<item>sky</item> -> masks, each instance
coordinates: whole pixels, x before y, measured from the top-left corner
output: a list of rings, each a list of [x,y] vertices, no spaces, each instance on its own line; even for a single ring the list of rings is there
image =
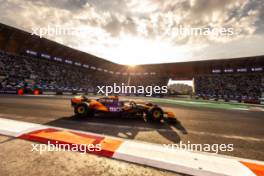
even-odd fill
[[[156,63],[163,63],[228,58],[263,55],[264,35],[264,0],[143,0],[35,0],[0,0],[0,22],[33,33],[39,29],[43,29],[59,27],[61,29],[81,29],[86,32],[76,35],[45,35],[44,37],[79,50],[98,56],[116,63],[132,65]],[[188,33],[179,33],[180,29],[201,29],[203,32],[198,34]],[[224,35],[219,33],[204,33],[205,30],[225,30]]]

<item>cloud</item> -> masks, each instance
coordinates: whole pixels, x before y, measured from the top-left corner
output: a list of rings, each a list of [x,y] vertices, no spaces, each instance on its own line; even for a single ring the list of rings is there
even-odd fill
[[[113,36],[119,36],[121,32],[128,33],[136,34],[136,25],[133,18],[121,16],[117,14],[113,14],[115,15],[111,15],[111,19],[104,25],[100,26],[103,28]]]
[[[31,2],[33,3],[39,7],[43,6],[48,7],[46,6],[50,7],[72,11],[82,9],[88,2],[88,0],[61,0],[57,1],[51,0],[28,0],[26,1]]]
[[[219,52],[225,48],[232,48],[232,52],[237,57],[247,54],[239,52],[242,48],[246,48],[249,43],[244,42],[244,40],[259,43],[264,36],[264,2],[259,0],[169,0],[146,0],[142,1],[136,0],[115,0],[111,1],[99,0],[62,0],[58,1],[48,0],[0,0],[0,22],[26,30],[30,32],[32,27],[44,27],[50,24],[66,27],[78,27],[87,29],[88,33],[81,37],[79,36],[52,36],[48,38],[56,41],[90,53],[110,59],[118,58],[121,59],[121,54],[113,54],[113,51],[125,50],[122,56],[129,55],[140,52],[146,57],[144,63],[153,62],[152,56],[157,60],[156,56],[159,55],[161,63],[163,62],[162,54],[153,55],[145,53],[148,50],[156,50],[159,43],[163,49],[159,52],[171,52],[168,54],[163,54],[171,58],[170,60],[189,57],[193,60],[203,58],[222,58],[228,52]],[[177,31],[181,25],[187,28],[233,28],[235,34],[230,36],[177,35]],[[248,52],[254,55],[264,54],[258,47],[252,48]],[[152,49],[148,47],[145,51],[135,46],[137,42],[143,42],[137,46],[149,45]],[[213,49],[219,48],[218,52],[209,49]],[[128,45],[129,40],[134,45]],[[142,62],[143,58],[137,61]],[[179,54],[175,54],[176,49]],[[183,49],[180,52],[178,48]],[[212,48],[213,45],[218,47]]]

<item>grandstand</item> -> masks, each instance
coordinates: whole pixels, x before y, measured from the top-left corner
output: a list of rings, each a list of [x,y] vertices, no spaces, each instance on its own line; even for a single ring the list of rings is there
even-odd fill
[[[207,98],[214,98],[215,100],[222,99],[226,101],[232,100],[236,100],[239,102],[255,103],[259,103],[259,102],[262,97],[262,93],[264,90],[264,84],[263,73],[247,73],[245,74],[235,73],[233,74],[228,74],[222,75],[224,74],[210,75],[203,75],[195,77],[196,93],[197,95],[202,97],[206,99]]]
[[[106,70],[97,69],[93,66],[86,68],[81,65],[75,65],[59,62],[52,60],[43,59],[35,57],[23,56],[16,55],[0,51],[0,82],[1,80],[0,88],[2,92],[11,92],[15,93],[19,88],[23,89],[27,93],[31,93],[35,90],[39,90],[41,92],[55,92],[59,94],[63,92],[82,93],[97,93],[96,87],[104,85],[112,85],[115,83],[120,85],[127,82],[128,77],[131,76],[130,83],[132,85],[159,85],[159,82],[154,82],[154,80],[157,80],[155,75],[137,75],[139,74],[127,75],[130,73],[112,72],[111,73],[104,71]],[[146,76],[150,79],[145,79]]]
[[[131,85],[158,85],[160,86],[167,85],[169,79],[186,80],[190,80],[194,79],[195,92],[197,96],[206,99],[212,98],[216,100],[223,99],[227,101],[234,100],[255,103],[259,103],[264,91],[264,56],[229,59],[225,59],[202,61],[175,63],[141,65],[134,68],[110,62],[101,58],[76,50],[46,39],[36,36],[24,31],[2,24],[0,24],[0,92],[5,93],[16,93],[18,89],[22,89],[26,93],[32,93],[37,89],[39,93],[54,92],[61,95],[63,92],[74,93],[97,93],[96,87],[102,85],[111,85],[115,83],[119,84],[123,83]]]

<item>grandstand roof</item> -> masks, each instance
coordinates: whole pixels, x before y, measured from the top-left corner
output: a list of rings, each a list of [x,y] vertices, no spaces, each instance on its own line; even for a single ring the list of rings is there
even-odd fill
[[[20,54],[24,54],[26,50],[31,50],[40,53],[47,54],[53,57],[57,57],[65,59],[70,59],[74,61],[84,63],[98,67],[112,67],[112,69],[123,67],[119,65],[98,57],[89,54],[69,47],[65,46],[53,41],[49,40],[45,38],[41,38],[38,36],[16,28],[0,23],[0,49],[7,52],[11,53]]]
[[[234,73],[236,69],[247,68],[249,69],[254,68],[260,68],[264,69],[264,56],[254,56],[252,57],[235,58],[227,59],[210,60],[200,61],[187,62],[175,63],[155,64],[143,65],[140,66],[147,70],[155,67],[156,70],[160,70],[164,72],[164,74],[170,75],[171,78],[178,79],[192,79],[195,75],[202,74],[208,74],[212,73],[213,70],[221,70],[222,72],[226,69],[234,69]]]
[[[0,23],[0,49],[7,52],[18,54],[24,54],[26,50],[31,50],[40,53],[47,54],[53,57],[59,57],[65,59],[70,59],[75,62],[79,62],[97,67],[110,69],[114,71],[128,72],[154,72],[162,74],[166,77],[177,79],[192,79],[193,75],[211,73],[213,69],[226,69],[247,68],[264,67],[264,56],[247,57],[243,58],[224,59],[214,60],[174,63],[140,65],[134,68],[130,68],[127,66],[117,64],[98,57],[92,55],[63,45],[45,38],[41,38],[37,36],[16,28]]]

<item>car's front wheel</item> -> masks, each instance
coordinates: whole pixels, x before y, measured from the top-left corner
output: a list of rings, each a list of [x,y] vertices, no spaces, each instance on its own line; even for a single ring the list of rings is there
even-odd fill
[[[150,121],[154,121],[159,122],[162,118],[163,120],[163,113],[162,109],[161,109],[157,107],[150,109],[148,113],[147,114],[147,120]]]

